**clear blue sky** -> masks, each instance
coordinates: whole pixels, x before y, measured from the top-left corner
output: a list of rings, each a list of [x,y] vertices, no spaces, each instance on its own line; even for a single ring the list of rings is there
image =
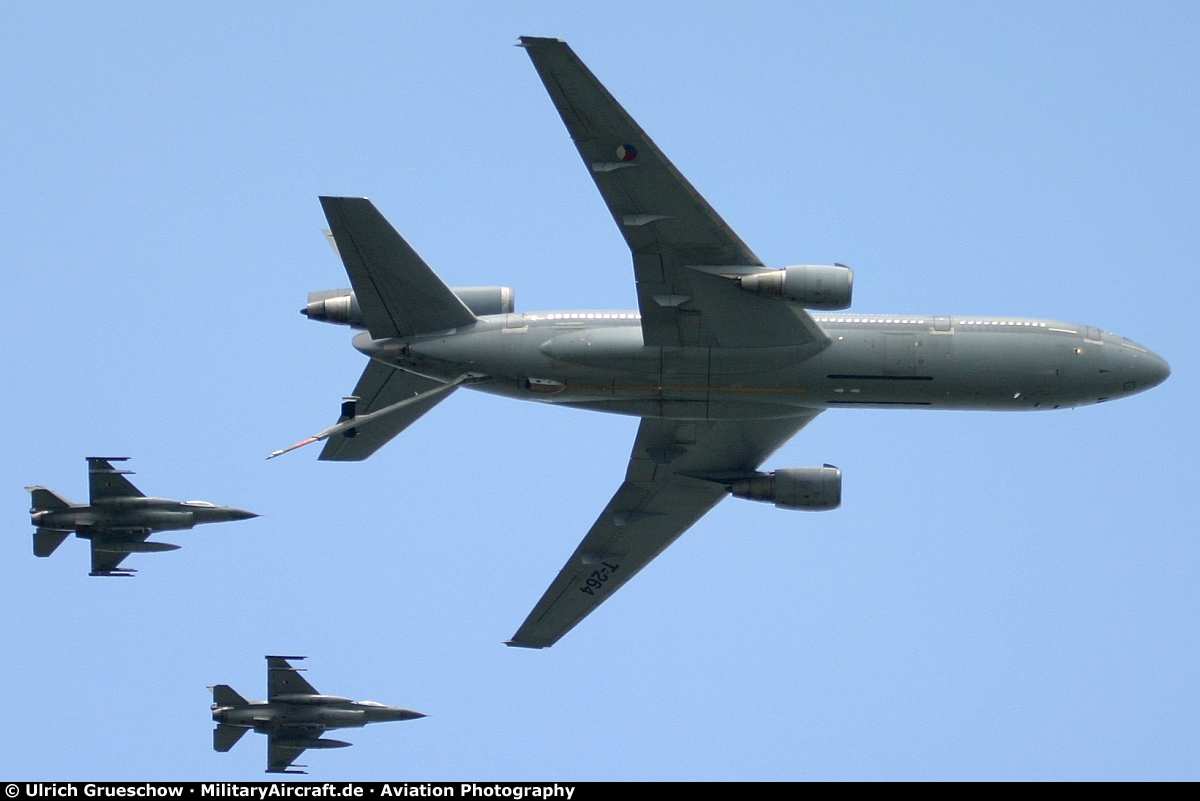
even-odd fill
[[[248,735],[229,755],[211,751],[208,684],[262,697],[265,653],[302,653],[319,690],[413,707],[431,717],[345,733],[355,748],[304,755],[313,779],[1200,779],[1200,624],[1196,416],[1200,12],[1195,3],[1063,3],[489,4],[482,3],[9,3],[0,35],[0,226],[6,294],[3,493],[0,669],[8,726],[0,779],[262,779],[266,738]],[[770,264],[843,262],[857,269],[856,311],[1050,316],[1115,330],[1161,353],[1175,370],[1167,384],[1134,399],[1071,411],[1016,414],[833,410],[771,458],[769,468],[834,463],[846,472],[843,509],[811,515],[729,500],[554,648],[540,653],[503,647],[622,478],[636,421],[460,392],[365,464],[320,464],[314,447],[268,463],[264,455],[329,425],[364,365],[345,329],[308,322],[297,313],[309,291],[348,283],[323,236],[318,194],[368,195],[449,284],[509,284],[521,309],[635,306],[630,258],[523,51],[510,47],[520,34],[564,37],[739,234]],[[88,579],[85,543],[71,539],[51,560],[32,557],[25,485],[38,483],[83,500],[86,455],[127,455],[146,493],[240,505],[264,517],[165,537],[183,551],[131,557],[135,580]]]

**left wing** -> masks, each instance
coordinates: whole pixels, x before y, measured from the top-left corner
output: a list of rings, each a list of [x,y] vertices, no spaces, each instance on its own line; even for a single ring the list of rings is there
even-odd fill
[[[128,480],[124,476],[133,472],[116,468],[110,462],[117,461],[127,461],[129,457],[88,457],[90,497],[92,503],[101,500],[122,497],[144,497],[143,493],[139,490]]]
[[[678,421],[644,418],[641,423],[623,484],[512,639],[507,644],[520,647],[549,648],[727,495],[725,480],[753,473],[768,456],[819,414],[815,410],[799,416],[780,419],[709,422]]]
[[[108,535],[94,531],[90,539],[91,549],[91,576],[109,576],[132,575],[133,571],[129,569],[118,569],[119,564],[136,549],[143,544],[151,532],[147,531],[116,535]]]
[[[318,726],[310,728],[283,728],[268,732],[268,761],[266,773],[304,773],[304,771],[287,770],[308,747],[319,747],[312,744],[320,742],[319,737],[325,727]]]

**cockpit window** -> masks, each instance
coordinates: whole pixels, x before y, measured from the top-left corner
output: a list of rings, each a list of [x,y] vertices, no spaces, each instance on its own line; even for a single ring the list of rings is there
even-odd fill
[[[184,501],[182,505],[200,507],[215,508],[215,504],[209,502],[197,500]]]

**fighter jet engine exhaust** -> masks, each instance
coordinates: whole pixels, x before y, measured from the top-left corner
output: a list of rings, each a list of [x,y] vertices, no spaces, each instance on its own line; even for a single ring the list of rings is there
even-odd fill
[[[782,269],[741,276],[737,279],[740,288],[746,291],[772,298],[795,302],[806,308],[822,310],[842,310],[850,307],[853,285],[853,271],[842,264],[829,265],[792,265]]]
[[[735,481],[729,485],[729,491],[734,497],[765,502],[772,502],[779,508],[816,511],[831,510],[841,505],[841,470],[828,464],[822,467],[796,468],[784,469]]]

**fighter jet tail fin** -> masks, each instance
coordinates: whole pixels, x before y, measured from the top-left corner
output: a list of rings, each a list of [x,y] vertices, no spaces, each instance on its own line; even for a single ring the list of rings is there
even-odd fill
[[[217,685],[210,688],[212,692],[214,705],[220,707],[242,707],[250,705],[248,701],[228,685]]]
[[[37,486],[27,488],[31,494],[31,505],[35,511],[51,510],[58,509],[67,508],[71,506],[70,502],[56,493],[44,487]]]
[[[49,557],[69,535],[70,531],[64,531],[51,529],[37,528],[34,534],[33,549],[35,556],[42,557]]]
[[[452,329],[472,324],[478,319],[399,234],[367,198],[320,197],[339,254],[349,276],[368,331],[374,339],[397,338]]]
[[[242,737],[249,729],[244,727],[234,726],[223,723],[219,723],[213,732],[213,747],[216,752],[228,752]]]

